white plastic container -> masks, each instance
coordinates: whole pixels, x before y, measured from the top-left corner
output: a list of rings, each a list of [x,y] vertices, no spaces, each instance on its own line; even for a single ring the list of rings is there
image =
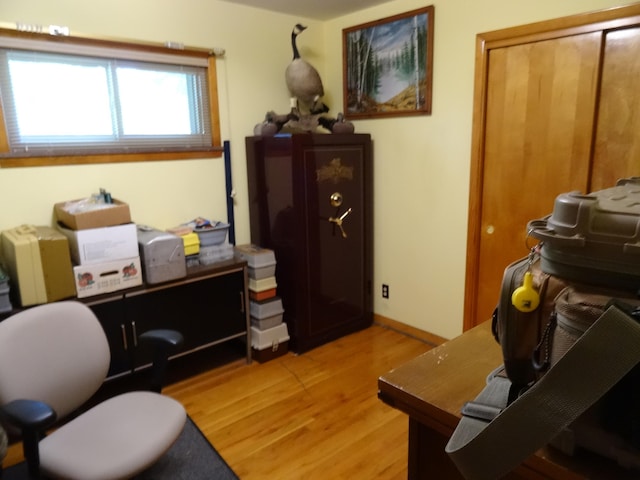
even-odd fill
[[[283,322],[283,315],[284,311],[281,298],[275,297],[271,299],[257,302],[252,300],[250,304],[251,325],[261,330],[266,330],[275,327]]]
[[[261,292],[273,289],[277,287],[276,277],[269,277],[267,278],[257,280],[249,277],[249,290],[256,292]]]
[[[253,358],[260,362],[264,362],[283,355],[288,352],[288,347],[289,337],[286,323],[282,323],[274,327],[264,330],[260,330],[255,327],[251,326],[251,332],[252,354]]]
[[[199,259],[200,264],[205,265],[232,259],[234,256],[233,246],[230,244],[225,242],[225,243],[218,245],[205,246],[200,248]]]
[[[235,256],[237,259],[246,261],[250,269],[259,269],[261,268],[275,266],[276,262],[274,251],[272,250],[264,248],[251,244],[235,246]],[[270,275],[265,275],[264,277],[268,277]]]
[[[252,279],[258,280],[266,278],[275,276],[276,266],[275,260],[272,265],[270,265],[258,268],[248,267],[248,272],[249,278],[254,278]]]

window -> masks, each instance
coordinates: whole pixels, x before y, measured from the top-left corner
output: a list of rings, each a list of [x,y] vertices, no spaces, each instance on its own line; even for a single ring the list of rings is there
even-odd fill
[[[0,29],[0,116],[4,121],[4,132],[0,132],[0,166],[127,161],[166,158],[194,158],[208,152],[220,152],[220,142],[215,71],[215,60],[208,51],[176,49],[28,33]]]

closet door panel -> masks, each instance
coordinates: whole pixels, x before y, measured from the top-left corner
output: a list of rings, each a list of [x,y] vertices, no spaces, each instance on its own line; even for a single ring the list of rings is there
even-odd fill
[[[640,79],[640,27],[636,27],[608,32],[606,37],[598,122],[596,134],[591,190],[599,190],[614,185],[617,179],[624,177],[640,176],[640,100],[638,80]]]
[[[496,48],[490,51],[489,58],[486,100],[485,134],[480,227],[477,296],[475,324],[488,320],[497,302],[504,268],[511,262],[526,254],[526,222],[552,212],[554,197],[561,192],[587,188],[589,175],[588,159],[590,154],[601,40],[601,33],[590,33]]]

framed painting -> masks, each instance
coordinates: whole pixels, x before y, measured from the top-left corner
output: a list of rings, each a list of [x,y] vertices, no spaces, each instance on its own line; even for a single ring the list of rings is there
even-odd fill
[[[344,116],[350,119],[371,118],[406,115],[423,115],[431,113],[433,52],[434,6],[430,6],[348,28],[343,29],[343,86]]]

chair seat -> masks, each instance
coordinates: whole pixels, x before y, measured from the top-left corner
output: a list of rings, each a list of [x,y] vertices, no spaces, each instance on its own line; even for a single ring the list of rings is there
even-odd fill
[[[131,477],[150,466],[171,447],[182,431],[186,420],[186,413],[182,405],[169,397],[149,391],[141,391],[122,394],[103,402],[52,433],[40,442],[41,471],[49,477],[84,480],[111,480]]]

